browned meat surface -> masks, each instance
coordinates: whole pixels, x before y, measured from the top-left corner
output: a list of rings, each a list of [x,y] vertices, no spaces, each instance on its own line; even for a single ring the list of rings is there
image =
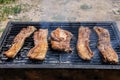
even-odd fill
[[[93,53],[89,47],[89,40],[90,32],[91,32],[89,28],[87,27],[80,26],[82,27],[79,28],[78,35],[77,48],[78,54],[81,58],[85,60],[89,60],[93,57]]]
[[[34,42],[35,46],[29,51],[27,56],[31,59],[40,60],[46,59],[45,58],[48,48],[47,35],[48,37],[48,29],[39,29],[39,31],[36,31],[34,34]]]
[[[66,30],[60,29],[62,28],[58,28],[52,32],[51,35],[51,45],[54,50],[64,51],[67,52],[71,52],[72,50],[70,46],[70,42],[72,37],[73,37],[73,34],[70,32]]]
[[[5,55],[9,58],[14,58],[15,56],[19,51],[22,47],[26,38],[30,36],[36,29],[34,26],[28,26],[27,28],[23,28],[20,32],[21,33],[18,33],[16,37],[15,37],[12,45],[8,51],[4,52]]]
[[[98,48],[101,53],[103,57],[104,62],[114,63],[118,63],[118,55],[117,54],[112,47],[110,43],[110,35],[108,30],[100,27],[94,27],[94,29],[98,35],[99,39],[98,44]]]

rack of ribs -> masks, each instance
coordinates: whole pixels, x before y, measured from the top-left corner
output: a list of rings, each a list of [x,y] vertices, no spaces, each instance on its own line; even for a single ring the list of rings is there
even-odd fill
[[[38,60],[44,60],[48,49],[48,44],[47,39],[48,33],[48,29],[40,29],[34,33],[34,44],[35,46],[29,51],[27,56],[31,59]]]
[[[112,47],[110,43],[110,35],[108,30],[100,27],[94,27],[94,29],[98,35],[99,39],[98,44],[98,48],[101,53],[103,57],[104,62],[114,63],[114,64],[118,63],[118,55],[117,54]]]
[[[70,42],[73,36],[74,35],[70,32],[66,30],[64,30],[58,27],[57,29],[51,32],[51,47],[55,50],[63,51],[67,52],[71,52],[72,50],[70,46]]]
[[[4,52],[4,55],[9,58],[14,58],[18,52],[19,52],[23,45],[26,38],[27,38],[37,29],[33,26],[28,26],[27,28],[23,28],[17,35],[14,39],[13,42],[12,46],[8,49],[10,50]]]
[[[91,60],[91,58],[92,58],[94,54],[93,53],[89,47],[89,40],[90,32],[91,32],[89,28],[87,27],[80,26],[82,27],[79,28],[78,35],[77,47],[78,55],[84,60]]]

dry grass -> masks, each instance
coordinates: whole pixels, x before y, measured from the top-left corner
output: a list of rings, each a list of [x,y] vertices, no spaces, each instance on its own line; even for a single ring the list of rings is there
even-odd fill
[[[17,14],[21,12],[21,6],[20,5],[17,5],[13,6],[2,6],[0,9],[0,21],[2,21],[6,20],[9,15],[13,15]]]
[[[0,4],[9,4],[15,2],[17,0],[0,0]]]

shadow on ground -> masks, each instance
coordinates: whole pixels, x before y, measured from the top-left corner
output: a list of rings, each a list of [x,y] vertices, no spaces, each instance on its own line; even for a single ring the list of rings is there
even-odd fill
[[[0,69],[0,80],[14,80],[12,79],[17,80],[49,80],[47,79],[52,80],[78,80],[76,79],[83,80],[119,80],[120,76],[119,77],[120,71],[118,70],[87,70],[71,69]]]

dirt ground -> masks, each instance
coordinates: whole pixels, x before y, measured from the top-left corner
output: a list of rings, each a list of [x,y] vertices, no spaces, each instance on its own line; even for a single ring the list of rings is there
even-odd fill
[[[120,19],[120,15],[116,15],[113,11],[115,9],[119,9],[120,3],[120,1],[118,0],[99,0],[101,1],[95,0],[58,0],[60,1],[56,0],[48,0],[50,1],[46,0],[22,0],[18,3],[24,4],[22,3],[26,4],[30,4],[28,5],[33,7],[32,8],[25,12],[23,12],[17,15],[18,18],[22,18],[24,19],[25,15],[29,19],[33,21],[106,21],[115,20],[119,21]],[[89,7],[85,9],[81,8],[82,6],[86,6]]]
[[[10,19],[8,19],[5,21],[0,22],[0,29],[4,29],[8,21],[47,21],[116,21],[117,24],[120,30],[120,0],[19,0],[16,4],[26,5],[24,10],[20,13],[16,15],[11,15],[14,17]],[[0,76],[4,76],[1,78],[0,79],[3,80],[7,80],[9,77],[9,80],[15,79],[18,80],[24,80],[22,79],[29,80],[41,80],[46,79],[46,75],[50,80],[56,80],[56,79],[60,80],[64,80],[68,79],[75,80],[79,78],[80,79],[85,80],[89,78],[89,80],[101,80],[104,78],[105,78],[104,80],[108,79],[109,80],[119,80],[120,77],[119,76],[120,72],[118,70],[117,72],[113,71],[100,71],[99,73],[99,70],[91,71],[87,70],[83,71],[79,70],[79,71],[76,70],[72,72],[70,69],[70,71],[68,70],[57,71],[58,73],[57,75],[55,71],[50,70],[45,72],[42,70],[43,71],[33,70],[28,70],[24,71],[20,70],[16,71],[17,70],[7,70],[9,71],[4,70],[0,70],[2,72]],[[12,75],[15,73],[16,74],[20,71],[21,74],[16,76]],[[96,75],[98,77],[96,77],[92,75]],[[1,36],[2,32],[2,30],[0,33]],[[13,74],[10,73],[13,72]],[[52,75],[53,73],[54,75],[54,76]],[[64,73],[61,72],[63,71]],[[3,75],[6,74],[5,76]],[[109,74],[111,75],[106,75]],[[48,74],[49,72],[49,76]],[[77,76],[76,74],[77,72]],[[6,76],[7,74],[7,78]],[[62,76],[63,74],[63,78]],[[44,74],[41,74],[42,73]],[[69,74],[70,73],[72,74]],[[24,75],[21,75],[22,74]],[[80,76],[81,75],[83,76]],[[21,76],[23,77],[20,77]],[[27,77],[24,77],[25,76]]]

